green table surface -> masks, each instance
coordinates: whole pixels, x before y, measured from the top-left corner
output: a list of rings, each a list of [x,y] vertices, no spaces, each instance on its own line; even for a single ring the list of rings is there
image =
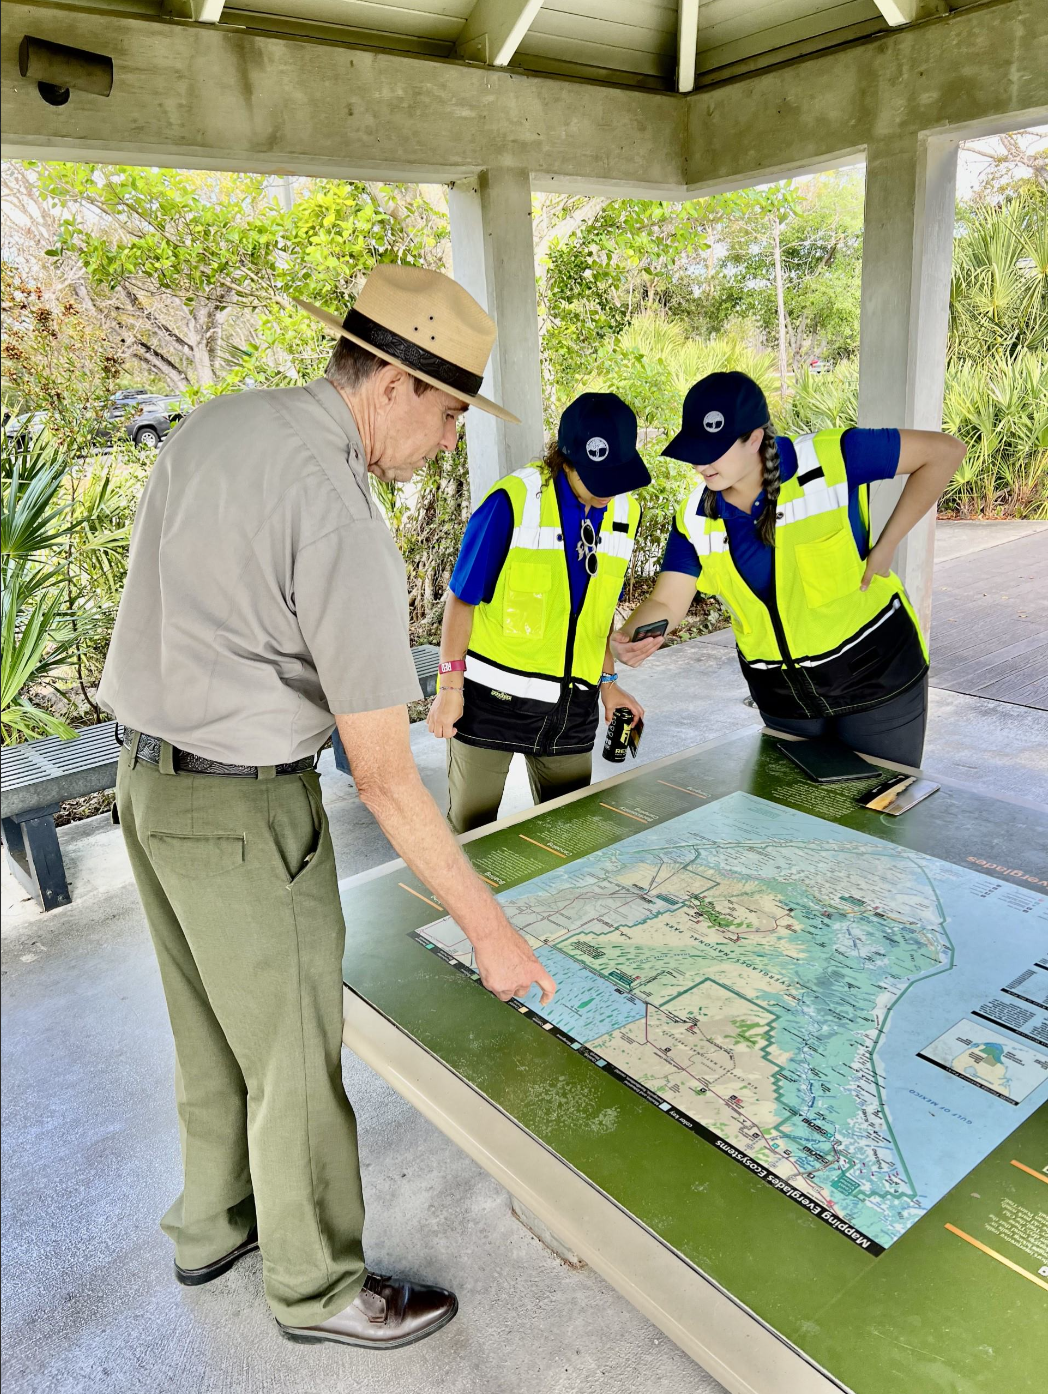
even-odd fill
[[[347,882],[342,893],[347,925],[346,984],[669,1246],[857,1394],[1019,1394],[1048,1389],[1048,1291],[947,1230],[947,1223],[987,1243],[1026,1272],[1037,1275],[1037,1259],[984,1229],[987,1219],[1007,1201],[1027,1213],[1048,1212],[1048,1105],[1039,1109],[879,1257],[865,1252],[526,1018],[410,938],[411,932],[443,916],[425,887],[401,865],[378,876]],[[746,733],[738,738],[645,767],[618,785],[594,787],[566,803],[467,842],[464,848],[479,872],[500,886],[514,885],[636,833],[642,816],[649,827],[739,789],[1040,893],[1048,889],[1048,812],[949,785],[898,819],[857,807],[855,785],[819,786],[809,783],[766,735]]]

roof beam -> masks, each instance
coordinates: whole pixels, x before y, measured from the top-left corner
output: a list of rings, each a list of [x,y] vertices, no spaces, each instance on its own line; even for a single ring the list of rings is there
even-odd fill
[[[947,132],[960,138],[993,128],[1017,129],[1048,120],[1048,97],[1043,70],[1043,53],[1048,50],[1048,7],[1043,0],[1006,0],[1000,4],[963,7],[935,24],[917,24],[796,61],[783,68],[700,89],[688,97],[687,192],[693,196],[746,187],[862,159],[866,147],[908,143],[920,133]]]
[[[677,53],[677,88],[680,93],[687,93],[693,90],[695,84],[697,57],[697,37],[700,0],[678,0]]]
[[[1043,0],[1013,0],[961,8],[934,24],[915,24],[792,62],[786,67],[699,89],[687,97],[358,48],[239,29],[22,0],[0,4],[0,108],[4,156],[367,179],[439,182],[472,177],[481,169],[529,169],[533,188],[639,197],[678,198],[752,185],[862,157],[863,148],[938,130],[963,138],[1048,120],[1042,56],[1048,47],[1048,7]],[[18,44],[25,33],[113,57],[116,79],[109,99],[76,92],[66,106],[50,107],[18,72]]]
[[[375,51],[221,25],[186,23],[137,14],[16,0],[0,4],[0,120],[5,156],[328,177],[436,182],[473,177],[480,169],[518,168],[656,197],[671,196],[684,177],[684,101],[673,93],[653,93],[387,51]],[[117,79],[108,100],[77,92],[64,107],[50,107],[18,72],[18,47],[24,33],[112,56]]]
[[[942,0],[875,0],[875,4],[889,25],[895,27],[909,24],[934,15],[948,13],[948,5]]]
[[[456,42],[456,53],[459,57],[496,66],[505,66],[509,64],[542,5],[543,0],[477,0]]]
[[[206,24],[216,24],[221,20],[226,0],[163,0],[161,11],[164,15],[175,19],[188,20]]]

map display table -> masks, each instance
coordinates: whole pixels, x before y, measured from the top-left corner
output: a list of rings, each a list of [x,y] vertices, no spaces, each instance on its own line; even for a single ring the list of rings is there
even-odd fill
[[[470,946],[427,889],[398,862],[345,882],[347,1043],[730,1389],[758,1394],[846,1388],[860,1394],[1034,1390],[1044,1373],[1048,1309],[1048,813],[948,786],[898,819],[859,807],[863,784],[811,785],[767,736],[749,733],[642,767],[471,836],[465,850],[559,985],[553,1003],[496,1001],[476,981]]]

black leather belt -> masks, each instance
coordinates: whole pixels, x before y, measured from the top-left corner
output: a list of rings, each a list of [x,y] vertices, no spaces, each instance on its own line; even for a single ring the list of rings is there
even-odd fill
[[[174,769],[179,772],[238,778],[258,778],[259,767],[224,763],[208,759],[177,747],[172,747],[172,761]],[[134,738],[138,734],[137,758],[158,766],[160,761],[161,739],[144,733],[137,733],[130,728],[117,726],[116,733],[118,743],[132,751]],[[315,767],[315,757],[304,757],[299,760],[274,766],[276,775],[287,775],[305,772]]]

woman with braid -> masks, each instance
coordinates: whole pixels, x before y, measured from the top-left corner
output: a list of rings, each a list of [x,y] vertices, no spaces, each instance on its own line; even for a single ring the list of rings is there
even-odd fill
[[[729,611],[742,670],[757,708],[768,727],[803,736],[832,735],[865,754],[912,766],[921,764],[927,711],[927,647],[910,601],[891,567],[897,545],[934,504],[966,454],[962,442],[938,432],[886,429],[826,430],[794,439],[774,435],[766,399],[755,381],[740,372],[712,374],[691,387],[684,404],[682,429],[663,453],[692,465],[700,479],[678,510],[653,592],[611,639],[617,661],[632,667],[644,661],[664,640],[630,638],[637,627],[666,619],[670,631],[682,623],[697,590],[719,597]],[[878,540],[870,545],[869,484],[899,475],[909,476],[897,504]]]

